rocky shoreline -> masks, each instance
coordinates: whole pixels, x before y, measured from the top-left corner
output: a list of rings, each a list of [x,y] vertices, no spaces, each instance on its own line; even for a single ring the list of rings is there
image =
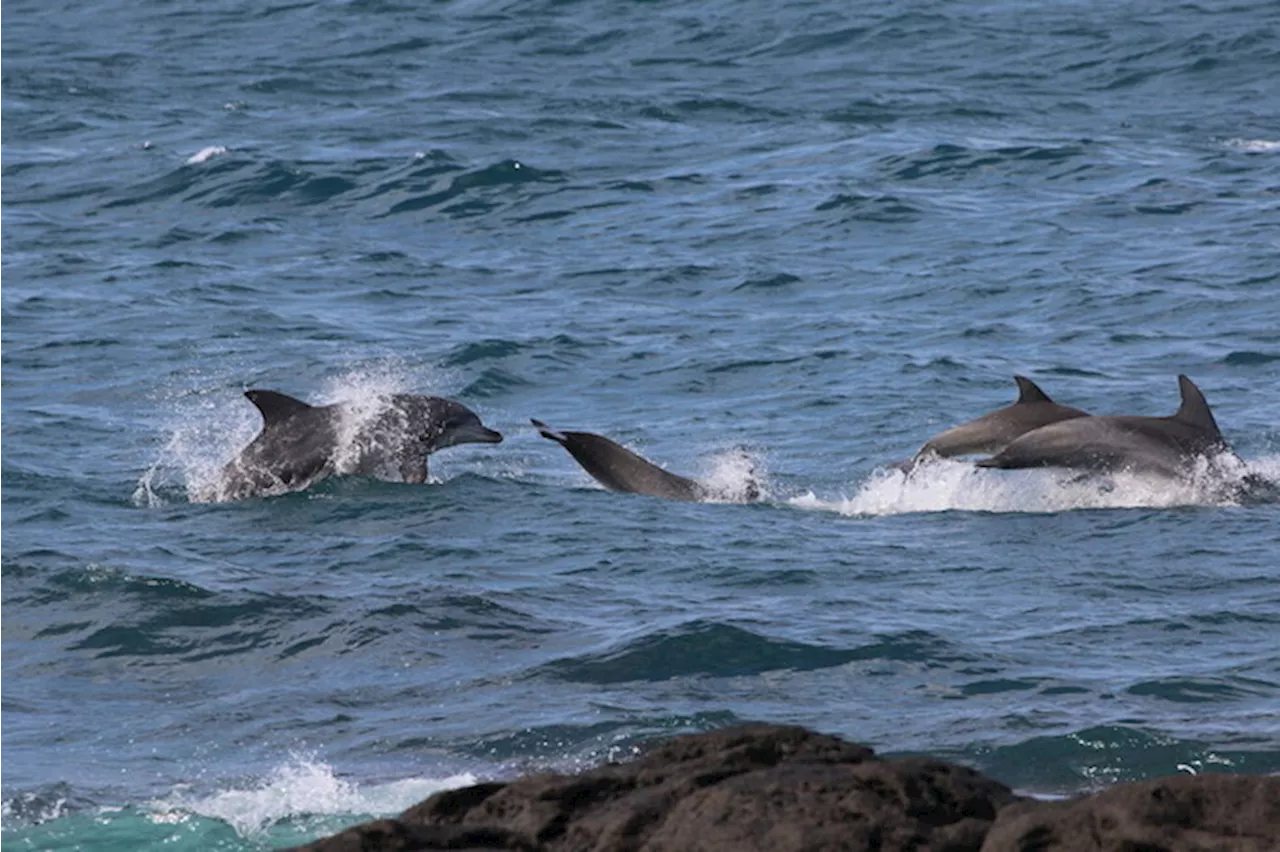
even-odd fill
[[[936,850],[940,852],[1071,852],[1089,850],[1144,852],[1196,850],[1267,852],[1280,849],[1280,777],[1239,775],[1172,776],[1116,786],[1092,795],[1052,802],[1021,797],[1002,784],[966,767],[928,758],[880,759],[869,748],[798,727],[752,724],[660,741],[635,761],[601,766],[573,775],[546,773],[437,793],[394,818],[368,822],[297,849],[312,852],[406,852],[413,850],[473,850],[689,852],[821,852],[825,850]]]

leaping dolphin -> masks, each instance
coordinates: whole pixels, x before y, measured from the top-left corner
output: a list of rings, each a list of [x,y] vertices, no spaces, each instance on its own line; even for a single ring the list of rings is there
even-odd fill
[[[716,498],[715,491],[694,480],[668,472],[607,438],[593,433],[573,431],[559,431],[536,419],[531,419],[533,424],[542,436],[563,446],[590,475],[610,490],[688,501],[697,501]],[[746,488],[746,500],[756,500],[759,495],[758,486],[752,481]]]
[[[432,452],[461,443],[501,443],[501,434],[484,426],[476,414],[459,402],[437,397],[413,395],[393,395],[381,401],[377,409],[363,414],[353,406],[341,404],[315,406],[276,391],[255,389],[244,394],[259,410],[264,420],[262,430],[221,472],[210,496],[216,500],[233,500],[301,490],[335,473],[383,477],[396,474],[407,483],[423,483],[427,477],[427,459]]]
[[[951,428],[929,439],[904,467],[909,471],[926,458],[998,453],[1022,435],[1049,424],[1089,416],[1085,411],[1056,403],[1031,380],[1023,376],[1014,376],[1019,392],[1017,400],[1004,408]]]
[[[1195,458],[1230,451],[1202,393],[1186,375],[1178,375],[1182,404],[1175,414],[1165,417],[1129,416],[1088,416],[1052,423],[1027,432],[991,457],[977,462],[980,467],[1010,469],[1040,467],[1059,467],[1097,471],[1129,470],[1157,474],[1172,478],[1184,478],[1189,475]]]

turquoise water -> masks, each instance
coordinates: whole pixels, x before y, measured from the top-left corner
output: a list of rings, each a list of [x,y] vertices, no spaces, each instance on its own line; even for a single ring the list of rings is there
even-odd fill
[[[1012,401],[1014,373],[1030,375],[1059,401],[1100,413],[1171,414],[1179,372],[1195,378],[1250,471],[1280,478],[1280,11],[1271,3],[1052,5],[957,3],[831,4],[390,2],[43,4],[7,2],[3,42],[3,841],[16,849],[263,849],[316,837],[367,816],[394,813],[434,790],[535,767],[571,768],[627,756],[643,739],[755,719],[803,724],[894,752],[927,752],[965,761],[1022,790],[1052,795],[1171,772],[1280,771],[1280,504],[1234,502],[1212,488],[936,465],[909,482],[887,467],[942,429]],[[346,478],[278,498],[219,505],[191,499],[259,427],[245,388],[270,387],[311,400],[367,402],[388,391],[447,394],[472,408],[507,441],[439,452],[426,487]],[[736,487],[755,469],[765,484],[761,503],[688,504],[603,492],[527,419],[606,434],[675,471]]]

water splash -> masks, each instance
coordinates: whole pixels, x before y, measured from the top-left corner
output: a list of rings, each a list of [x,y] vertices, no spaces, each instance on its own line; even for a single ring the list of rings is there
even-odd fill
[[[243,837],[259,836],[278,823],[294,818],[336,815],[347,816],[366,816],[395,814],[438,791],[476,784],[476,777],[468,773],[438,778],[411,778],[379,785],[361,785],[339,778],[331,766],[299,756],[295,757],[249,788],[223,790],[210,795],[194,796],[181,789],[148,805],[149,817],[153,822],[170,823],[184,820],[192,814],[225,822]]]
[[[225,396],[219,394],[183,399],[168,428],[169,437],[158,456],[141,476],[133,493],[133,504],[153,508],[162,506],[181,495],[193,502],[207,502],[215,497],[220,470],[234,454],[251,440],[260,427],[261,418],[251,404],[231,404]]]
[[[1247,463],[1227,454],[1199,460],[1190,478],[1182,480],[1132,473],[1092,474],[1056,469],[1002,471],[976,468],[969,463],[941,458],[921,465],[909,474],[897,469],[878,470],[865,480],[853,496],[836,500],[822,499],[811,492],[787,501],[800,508],[835,512],[845,516],[864,517],[920,512],[965,511],[1049,513],[1081,509],[1122,508],[1162,508],[1197,505],[1238,505],[1252,493],[1280,487],[1280,455]]]
[[[763,460],[760,454],[741,448],[735,448],[713,454],[703,465],[703,472],[698,480],[712,496],[712,502],[749,502],[768,497],[767,479],[763,471]]]
[[[6,829],[18,824],[35,825],[61,818],[86,805],[82,802],[76,802],[71,787],[63,782],[35,791],[26,791],[4,800],[0,807],[0,817]]]

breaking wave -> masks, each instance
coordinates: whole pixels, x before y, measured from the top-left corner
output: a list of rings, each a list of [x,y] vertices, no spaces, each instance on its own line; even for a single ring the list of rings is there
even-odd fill
[[[219,820],[232,826],[239,835],[246,837],[260,836],[280,823],[302,817],[342,816],[349,821],[352,815],[381,815],[397,813],[438,791],[471,785],[478,781],[471,773],[439,778],[412,778],[379,785],[361,785],[341,779],[329,765],[297,757],[250,787],[224,790],[209,795],[192,795],[180,790],[152,803],[148,808],[150,820],[157,822],[177,822],[194,815]]]

